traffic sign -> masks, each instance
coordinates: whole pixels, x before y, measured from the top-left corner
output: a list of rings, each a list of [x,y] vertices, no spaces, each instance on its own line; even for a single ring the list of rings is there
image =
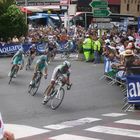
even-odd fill
[[[108,6],[108,2],[105,0],[96,0],[95,2],[95,0],[91,2],[90,5],[92,8],[107,8]]]
[[[106,17],[110,15],[112,13],[107,9],[97,9],[93,10],[93,15],[96,17]]]
[[[110,22],[111,20],[111,18],[106,18],[100,17],[102,18],[95,18],[93,19],[96,23],[101,22],[105,22],[103,23],[107,22]]]

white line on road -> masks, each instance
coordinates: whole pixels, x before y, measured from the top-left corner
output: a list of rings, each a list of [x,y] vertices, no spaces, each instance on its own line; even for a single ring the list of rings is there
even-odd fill
[[[14,133],[16,139],[21,138],[27,137],[31,136],[45,133],[50,132],[50,130],[36,128],[34,127],[22,125],[10,124],[5,124],[4,129],[12,132],[13,133]]]
[[[140,131],[138,130],[127,129],[117,128],[112,127],[100,126],[94,126],[96,127],[92,127],[84,130],[89,131],[96,132],[110,134],[114,135],[118,135],[130,137],[140,138]]]
[[[113,117],[118,117],[123,116],[128,114],[120,113],[109,113],[107,114],[102,114],[102,116]]]
[[[59,135],[54,137],[48,138],[51,140],[100,140],[102,139],[98,139],[86,137],[73,135],[67,134],[61,134],[63,135]]]
[[[140,120],[128,119],[122,119],[124,120],[116,121],[115,122],[115,123],[119,123],[128,124],[136,125],[140,125]]]
[[[46,126],[44,126],[44,128],[53,129],[54,130],[58,130],[71,127],[82,125],[86,123],[90,123],[101,120],[102,119],[96,118],[92,118],[86,117],[88,118],[83,118],[76,120],[69,121],[63,122],[59,124],[54,124]]]

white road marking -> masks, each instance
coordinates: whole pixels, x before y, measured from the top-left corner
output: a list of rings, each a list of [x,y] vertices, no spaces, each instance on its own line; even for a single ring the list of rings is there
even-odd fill
[[[59,135],[54,137],[48,138],[51,140],[102,140],[100,139],[92,138],[80,136],[67,134],[61,134],[63,135]]]
[[[34,127],[23,125],[9,124],[5,124],[5,130],[6,130],[10,131],[14,133],[16,139],[21,138],[27,137],[31,136],[45,133],[50,132],[50,130],[36,128]]]
[[[63,122],[59,124],[55,124],[46,126],[43,127],[46,128],[56,130],[58,130],[71,127],[82,125],[86,123],[90,123],[101,120],[102,119],[96,118],[90,118],[86,117],[88,118],[83,118],[76,120],[69,121]]]
[[[84,130],[89,131],[96,132],[109,134],[116,135],[126,136],[131,137],[140,138],[140,131],[138,130],[127,129],[117,128],[112,127],[100,126],[94,126],[96,127],[92,127]]]
[[[136,125],[140,125],[140,120],[128,119],[122,119],[124,120],[115,121],[115,123],[119,123],[128,124]]]
[[[51,129],[58,130],[71,127],[72,126],[69,126],[61,124],[56,124],[52,125],[44,126],[44,128]]]
[[[107,114],[102,114],[102,116],[113,117],[118,117],[123,116],[128,114],[120,113],[109,113]]]

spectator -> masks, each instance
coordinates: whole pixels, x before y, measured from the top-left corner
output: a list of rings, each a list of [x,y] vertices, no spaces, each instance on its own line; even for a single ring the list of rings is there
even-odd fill
[[[15,35],[12,40],[13,43],[18,43],[19,41],[19,40],[16,35]]]
[[[0,112],[0,139],[5,140],[15,140],[14,135],[12,132],[5,130],[4,131],[4,126],[1,114]]]

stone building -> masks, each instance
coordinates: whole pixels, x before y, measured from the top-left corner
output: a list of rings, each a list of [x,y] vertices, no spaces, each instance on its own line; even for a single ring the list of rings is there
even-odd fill
[[[121,4],[120,13],[123,14],[131,14],[137,17],[140,16],[140,0],[121,0]]]

